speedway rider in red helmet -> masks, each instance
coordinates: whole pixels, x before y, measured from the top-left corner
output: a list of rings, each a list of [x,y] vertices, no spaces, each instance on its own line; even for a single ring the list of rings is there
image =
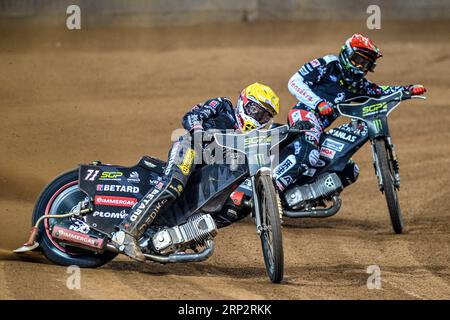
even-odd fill
[[[413,95],[419,95],[425,93],[426,89],[421,85],[393,86],[380,86],[364,78],[368,72],[373,72],[377,64],[377,60],[382,56],[381,52],[370,39],[360,34],[355,34],[346,40],[338,56],[330,55],[315,59],[302,66],[290,79],[288,83],[288,90],[300,101],[289,113],[289,125],[294,126],[302,121],[310,122],[313,126],[312,131],[302,136],[299,141],[294,142],[284,150],[280,157],[282,159],[290,157],[290,164],[294,160],[292,155],[296,155],[294,165],[280,167],[288,170],[274,170],[278,174],[277,181],[278,187],[283,190],[303,174],[307,174],[308,168],[316,165],[319,158],[319,141],[322,133],[339,115],[336,109],[336,104],[357,96],[365,96],[378,97],[390,94],[401,89]],[[342,183],[346,186],[356,181],[359,171],[357,165],[350,160],[341,177]]]

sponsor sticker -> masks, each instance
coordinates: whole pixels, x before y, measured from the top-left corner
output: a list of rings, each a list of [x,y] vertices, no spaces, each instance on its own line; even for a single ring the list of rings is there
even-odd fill
[[[317,67],[320,66],[320,63],[318,59],[315,59],[310,62],[310,63],[313,67]]]
[[[135,171],[133,171],[133,173],[132,171],[127,179],[128,182],[135,183],[140,183],[140,180],[139,173]]]
[[[124,173],[116,171],[114,172],[102,172],[101,176],[100,176],[99,180],[105,180],[120,181],[123,174]]]
[[[209,102],[209,106],[214,107],[216,107],[219,103],[215,100],[213,100]]]
[[[363,112],[362,116],[364,117],[370,115],[379,113],[383,113],[387,112],[387,103],[385,102],[380,102],[382,103],[374,104],[369,106],[363,107]]]
[[[247,190],[252,190],[252,184],[250,179],[246,179],[239,187]]]
[[[299,141],[295,141],[294,144],[294,149],[295,149],[294,153],[295,155],[299,155],[301,150],[301,143]]]
[[[355,142],[357,138],[357,136],[352,134],[347,133],[339,130],[333,129],[329,131],[329,135],[330,134],[334,137],[339,138],[346,141],[351,142]]]
[[[155,187],[153,191],[146,195],[141,201],[138,207],[134,209],[134,211],[129,219],[133,222],[137,220],[142,213],[143,212],[144,212],[148,205],[150,205],[155,196],[157,196],[161,191],[162,190],[157,187]]]
[[[194,160],[195,155],[195,151],[192,149],[188,149],[185,156],[184,157],[183,162],[179,165],[178,166],[184,175],[188,175]]]
[[[125,210],[123,210],[119,212],[113,212],[95,211],[93,214],[94,217],[98,217],[112,219],[125,219],[128,215]]]
[[[86,234],[81,233],[61,227],[56,226],[53,228],[52,235],[53,237],[58,239],[81,244],[101,249],[105,240],[92,237]]]
[[[177,143],[174,143],[170,152],[169,158],[166,165],[164,173],[166,174],[164,175],[169,175],[171,171],[177,155],[178,149],[180,143],[179,142],[175,142]]]
[[[89,225],[88,225],[82,221],[75,219],[74,220],[73,218],[72,223],[69,227],[69,231],[70,230],[78,232],[85,234],[88,234],[90,230],[90,229]]]
[[[309,72],[304,66],[303,66],[299,71],[300,74],[304,76],[305,76],[310,73]]]
[[[99,184],[96,186],[96,190],[98,191],[111,192],[115,192],[132,193],[136,194],[140,193],[140,188],[136,186],[117,185]]]
[[[334,159],[336,151],[325,147],[322,147],[320,151],[320,155],[324,156],[325,157],[330,159]]]
[[[294,155],[290,155],[281,163],[275,168],[274,173],[274,178],[278,179],[280,177],[292,168],[293,168],[296,163],[296,159]]]
[[[158,182],[155,186],[156,189],[161,190],[163,189],[164,185],[164,183],[160,181],[161,182]]]
[[[314,100],[313,98],[306,89],[299,87],[293,79],[290,83],[290,84],[295,90],[295,91],[301,95],[306,99],[311,102]]]
[[[162,177],[158,177],[157,179],[150,179],[149,181],[150,185],[154,186],[158,184],[158,183],[162,181]]]
[[[312,166],[316,165],[318,161],[320,156],[318,151],[315,149],[311,151],[308,158],[309,158],[309,162],[310,166]]]
[[[87,172],[86,176],[84,178],[85,181],[94,181],[97,177],[100,172],[100,170],[97,170],[89,169],[85,172]]]
[[[285,186],[287,186],[291,184],[294,180],[291,176],[285,176],[287,177],[283,177],[278,180]]]
[[[327,138],[323,143],[322,145],[325,147],[332,149],[336,151],[340,152],[343,150],[344,146],[344,144],[340,142],[333,140],[329,138]]]
[[[94,203],[97,205],[114,206],[127,207],[131,207],[137,202],[136,198],[127,197],[111,196],[106,196],[96,195],[94,199]]]

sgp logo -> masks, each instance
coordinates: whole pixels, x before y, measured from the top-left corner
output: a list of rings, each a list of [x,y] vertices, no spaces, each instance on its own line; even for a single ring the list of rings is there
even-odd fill
[[[387,111],[387,103],[383,102],[381,103],[380,103],[363,107],[363,116],[373,113],[377,112],[383,112]]]
[[[123,176],[123,173],[121,172],[103,172],[101,175],[100,179],[115,179],[119,178]]]

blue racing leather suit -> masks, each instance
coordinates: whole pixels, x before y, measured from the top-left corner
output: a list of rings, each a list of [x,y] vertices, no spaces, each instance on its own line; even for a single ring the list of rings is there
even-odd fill
[[[308,168],[316,165],[319,158],[319,145],[320,137],[325,128],[329,127],[339,116],[336,108],[337,104],[354,97],[363,96],[379,97],[400,90],[407,90],[407,86],[380,86],[364,78],[360,81],[346,82],[338,57],[334,55],[327,55],[320,58],[315,59],[303,65],[290,79],[288,83],[288,88],[291,94],[299,101],[289,113],[289,123],[292,127],[298,121],[309,121],[313,126],[312,131],[307,133],[282,150],[280,157],[280,165],[274,170],[278,188],[283,190],[298,179],[303,174],[307,174]],[[351,159],[341,176],[342,183],[346,186],[356,181],[360,170]],[[327,115],[320,115],[318,105],[322,102],[326,102],[332,107],[333,112]]]

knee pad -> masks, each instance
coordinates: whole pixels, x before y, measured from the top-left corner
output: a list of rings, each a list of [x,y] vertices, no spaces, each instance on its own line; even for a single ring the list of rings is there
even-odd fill
[[[185,185],[183,183],[176,179],[171,179],[168,184],[166,190],[174,199],[178,199],[180,197],[184,190]]]

